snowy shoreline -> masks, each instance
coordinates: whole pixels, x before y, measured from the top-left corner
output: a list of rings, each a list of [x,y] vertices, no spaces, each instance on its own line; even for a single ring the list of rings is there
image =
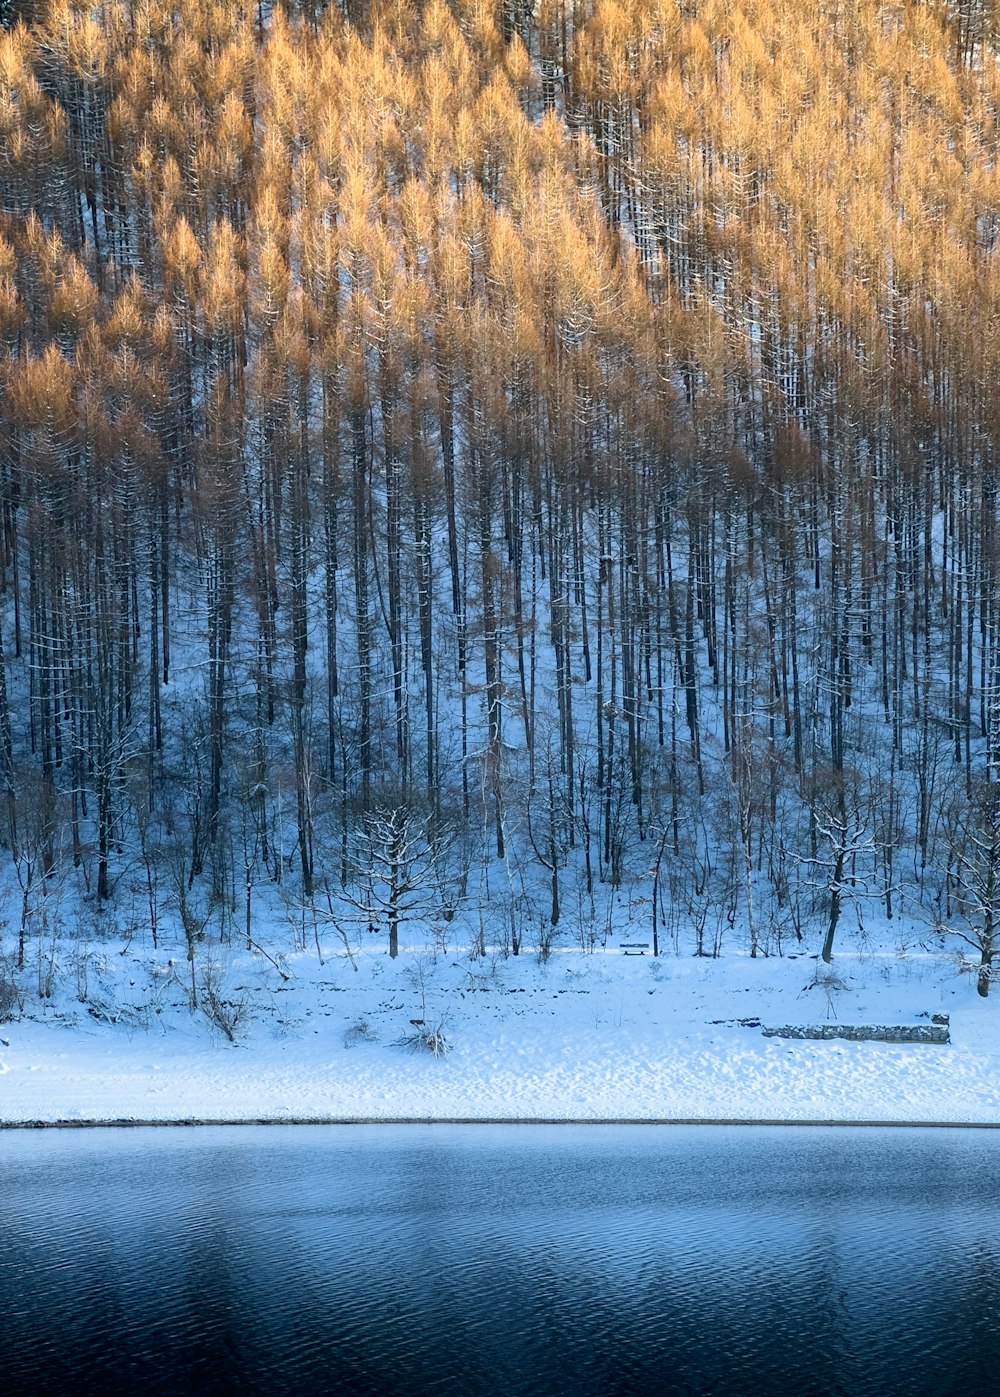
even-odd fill
[[[128,1129],[164,1128],[187,1129],[228,1127],[245,1128],[284,1126],[366,1127],[373,1126],[403,1127],[414,1126],[601,1126],[703,1127],[865,1129],[1000,1130],[1000,1121],[785,1119],[672,1118],[517,1118],[489,1117],[393,1118],[371,1117],[325,1118],[316,1117],[289,1118],[276,1117],[239,1119],[123,1119],[0,1121],[0,1131]]]
[[[1000,1126],[1000,1012],[944,954],[858,952],[837,957],[833,978],[812,958],[633,956],[566,948],[548,957],[472,958],[455,949],[406,948],[395,962],[374,946],[353,958],[295,953],[276,965],[249,953],[234,953],[215,975],[216,996],[228,1021],[191,1007],[176,962],[94,948],[87,970],[87,995],[26,1002],[21,1017],[0,1026],[0,1127],[211,1123],[665,1123]],[[924,1024],[947,1013],[952,1037],[948,1044],[768,1038],[768,1024]],[[442,1051],[436,1055],[421,1045],[420,1035],[440,1032]]]

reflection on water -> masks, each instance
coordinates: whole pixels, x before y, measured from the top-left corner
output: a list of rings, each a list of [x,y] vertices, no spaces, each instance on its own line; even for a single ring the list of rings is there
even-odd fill
[[[0,1393],[114,1393],[434,1394],[779,1394],[783,1397],[994,1393],[1000,1368],[1000,1134],[956,1131],[620,1127],[454,1127],[450,1126],[30,1132],[0,1133]]]

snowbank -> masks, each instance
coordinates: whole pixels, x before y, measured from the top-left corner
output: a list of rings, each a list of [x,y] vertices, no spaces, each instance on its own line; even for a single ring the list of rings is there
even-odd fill
[[[318,1120],[839,1121],[1000,1124],[1000,1020],[996,1002],[977,998],[973,980],[942,955],[857,955],[837,957],[835,979],[823,982],[821,963],[807,956],[782,960],[625,955],[620,951],[555,951],[546,963],[533,956],[472,959],[455,951],[406,951],[393,963],[380,947],[350,960],[301,953],[273,965],[248,953],[213,963],[210,978],[216,1009],[189,1010],[184,964],[89,949],[84,991],[70,1000],[26,1003],[21,1019],[0,1026],[0,1122],[9,1125],[36,1122]],[[950,1014],[951,1044],[784,1040],[763,1037],[762,1025],[797,1023],[919,1023],[942,1011]],[[427,1031],[440,1031],[448,1051],[438,1056],[411,1041]]]

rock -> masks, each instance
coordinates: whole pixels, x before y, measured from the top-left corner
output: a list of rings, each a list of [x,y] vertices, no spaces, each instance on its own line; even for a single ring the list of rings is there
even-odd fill
[[[828,1024],[812,1026],[798,1026],[788,1025],[765,1027],[761,1030],[764,1036],[791,1039],[823,1041],[835,1040],[862,1041],[874,1041],[894,1043],[925,1043],[942,1045],[951,1042],[946,1017],[938,1015],[931,1024],[913,1025],[854,1025]]]

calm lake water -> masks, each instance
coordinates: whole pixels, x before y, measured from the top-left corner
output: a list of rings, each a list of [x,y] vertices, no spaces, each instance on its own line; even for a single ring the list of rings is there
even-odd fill
[[[782,1397],[997,1393],[1000,1370],[1000,1132],[651,1127],[441,1127],[0,1132],[0,1392],[5,1394],[345,1393],[352,1397],[436,1394],[575,1394],[778,1394]]]

